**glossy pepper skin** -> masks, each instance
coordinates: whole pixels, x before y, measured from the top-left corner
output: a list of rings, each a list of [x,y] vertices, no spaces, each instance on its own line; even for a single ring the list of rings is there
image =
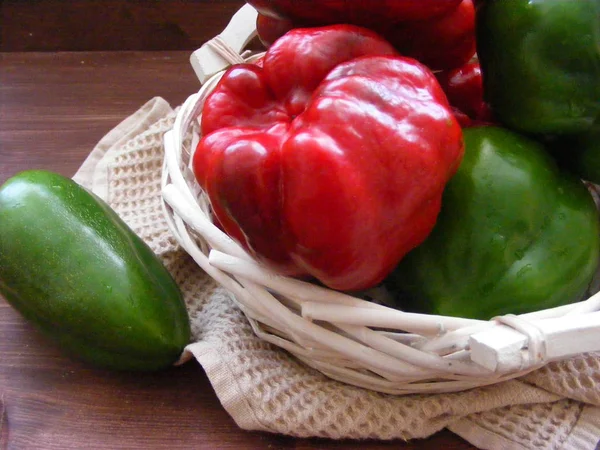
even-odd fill
[[[600,0],[489,0],[482,3],[477,9],[477,50],[483,73],[485,97],[491,107],[496,118],[509,127],[522,132],[536,134],[569,135],[587,133],[596,125],[600,114]]]
[[[371,0],[367,2],[360,1],[334,0],[247,0],[260,14],[268,17],[281,18],[294,18],[301,22],[308,23],[324,23],[328,24],[343,23],[353,24],[369,28],[374,26],[385,27],[404,21],[424,20],[443,15],[453,10],[460,4],[461,0],[440,0],[423,2],[423,0]]]
[[[483,83],[480,65],[478,61],[472,61],[458,68],[450,70],[437,72],[436,76],[441,86],[446,94],[451,105],[455,110],[455,114],[463,127],[472,126],[479,126],[493,123],[493,119],[490,107],[484,100]]]
[[[468,62],[476,52],[475,31],[475,23],[476,13],[474,4],[472,0],[463,0],[457,7],[446,14],[425,20],[400,23],[394,27],[384,32],[384,36],[390,41],[401,54],[415,58],[433,70],[446,70],[460,67]],[[423,2],[429,4],[432,2]]]
[[[197,180],[208,194],[217,219],[224,229],[261,261],[281,273],[315,278],[333,289],[352,290],[368,288],[380,282],[393,268],[405,253],[421,242],[431,230],[439,211],[442,189],[459,164],[463,152],[462,132],[434,75],[424,66],[413,60],[397,56],[393,48],[379,36],[363,28],[340,25],[329,27],[293,30],[277,41],[266,53],[262,66],[242,65],[231,67],[205,102],[201,124],[203,135],[194,155],[193,167]]]
[[[475,52],[475,8],[472,0],[440,0],[435,2],[418,0],[376,0],[368,2],[357,1],[352,3],[338,0],[313,1],[275,0],[248,0],[259,11],[257,26],[258,35],[267,47],[292,28],[313,27],[342,23],[362,26],[373,30],[383,35],[402,54],[416,59],[434,70],[440,70],[458,67],[468,62]]]
[[[478,127],[464,130],[465,154],[457,173],[448,184],[443,199],[443,205],[436,226],[425,242],[406,256],[387,281],[394,291],[401,292],[399,307],[428,313],[488,320],[496,315],[525,313],[577,301],[585,291],[597,268],[600,245],[598,213],[591,195],[579,179],[558,168],[541,144],[514,132],[498,127]]]

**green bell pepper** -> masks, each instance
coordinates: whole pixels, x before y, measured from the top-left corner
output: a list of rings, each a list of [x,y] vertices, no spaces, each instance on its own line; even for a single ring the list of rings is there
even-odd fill
[[[580,177],[593,183],[600,184],[600,123],[588,133],[571,136],[562,136],[551,138],[548,142],[550,151],[562,167],[571,171]]]
[[[482,71],[485,97],[496,119],[508,127],[534,136],[552,144],[551,151],[562,166],[571,170],[577,175],[592,182],[600,183],[600,145],[596,142],[600,132],[600,0],[488,0],[479,7],[477,14],[477,49]]]
[[[600,0],[487,0],[477,10],[477,50],[483,76],[485,95],[497,119],[509,127],[523,132],[541,134],[577,134],[589,132],[600,116]]]
[[[581,299],[593,277],[599,262],[600,240],[600,222],[593,198],[582,182],[571,174],[559,168],[540,142],[500,127],[481,127],[464,130],[465,156],[456,174],[447,185],[443,198],[442,209],[432,232],[425,242],[407,255],[396,268],[386,282],[392,291],[400,292],[399,305],[402,309],[441,315],[483,319],[510,313],[518,314],[574,302]]]

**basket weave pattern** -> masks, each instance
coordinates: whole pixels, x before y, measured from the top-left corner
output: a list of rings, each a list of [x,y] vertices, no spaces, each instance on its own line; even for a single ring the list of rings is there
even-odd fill
[[[591,296],[588,300],[567,306],[520,316],[505,316],[486,321],[406,313],[366,300],[272,273],[252,259],[242,248],[212,223],[210,203],[195,179],[190,166],[193,153],[200,138],[199,123],[205,99],[218,83],[223,71],[207,79],[199,91],[189,97],[179,110],[173,127],[164,137],[165,155],[162,177],[163,210],[172,235],[202,269],[232,294],[257,336],[293,354],[296,358],[333,379],[379,392],[397,394],[453,392],[496,383],[521,376],[546,365],[553,358],[546,353],[546,336],[537,324],[538,319],[560,318],[568,323],[600,308],[600,296]],[[472,335],[502,326],[513,328],[527,338],[520,364],[510,369],[491,370],[473,361],[470,348]],[[230,64],[256,61],[262,54],[239,54],[219,38],[206,44]],[[597,292],[595,286],[587,295]]]

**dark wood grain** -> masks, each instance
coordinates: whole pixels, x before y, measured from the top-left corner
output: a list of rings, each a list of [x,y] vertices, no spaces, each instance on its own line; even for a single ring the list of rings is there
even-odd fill
[[[0,448],[19,449],[156,449],[160,448],[229,449],[437,449],[471,449],[470,445],[448,432],[442,432],[427,440],[410,442],[337,442],[314,439],[294,439],[289,437],[240,430],[221,406],[201,367],[194,362],[158,373],[140,375],[99,370],[65,357],[14,311],[4,300],[0,299]],[[188,64],[189,52],[96,52],[92,53],[22,53],[0,54],[0,183],[22,169],[43,168],[71,176],[103,135],[153,96],[161,96],[175,106],[200,87]]]
[[[72,175],[101,137],[153,96],[161,96],[174,105],[180,104],[189,95],[199,89],[200,85],[188,63],[189,52],[154,53],[150,52],[76,53],[30,53],[26,54],[0,53],[0,180],[4,181],[9,173],[35,165],[56,170],[67,175]]]
[[[168,0],[152,1],[130,0],[78,0],[74,1],[60,0],[5,0],[0,2],[0,51],[99,51],[122,50],[195,50],[208,39],[221,31],[233,13],[244,4],[244,0]]]

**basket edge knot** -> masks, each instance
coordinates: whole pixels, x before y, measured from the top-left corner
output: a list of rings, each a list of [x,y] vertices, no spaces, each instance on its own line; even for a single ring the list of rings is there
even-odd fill
[[[530,366],[528,367],[542,365],[547,361],[547,354],[546,335],[542,329],[534,322],[513,314],[494,317],[492,320],[499,324],[508,326],[512,328],[527,337],[527,348],[528,360],[526,365],[523,361],[522,369],[526,368],[525,365]]]
[[[204,44],[224,59],[231,65],[244,63],[245,59],[234,49],[220,36],[216,36]]]

